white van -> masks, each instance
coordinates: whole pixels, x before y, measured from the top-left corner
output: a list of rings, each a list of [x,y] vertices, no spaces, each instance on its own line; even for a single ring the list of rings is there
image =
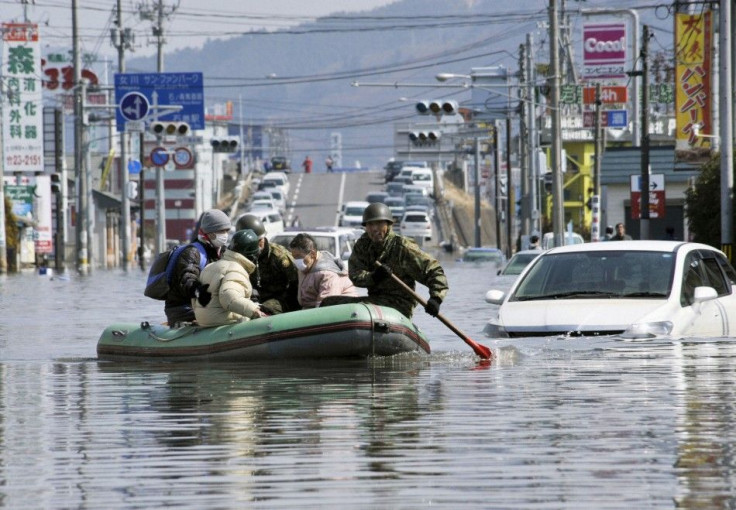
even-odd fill
[[[434,196],[434,180],[433,171],[428,168],[424,169],[414,169],[411,174],[412,185],[420,186],[427,189],[427,196]]]
[[[565,231],[563,238],[565,245],[576,244],[584,244],[584,239],[580,234],[573,232],[569,232]],[[547,250],[554,247],[554,232],[548,232],[543,235],[541,246],[542,250]]]
[[[262,209],[260,210],[255,210],[247,212],[246,214],[257,216],[261,221],[266,231],[266,235],[270,238],[272,236],[282,232],[285,230],[285,223],[281,214],[277,209]],[[237,221],[232,224],[237,225]],[[235,228],[230,229],[234,232]]]
[[[266,174],[262,177],[261,182],[271,181],[276,182],[277,185],[283,189],[284,193],[288,196],[290,189],[290,185],[288,180],[288,176],[284,173],[279,171],[273,171]]]

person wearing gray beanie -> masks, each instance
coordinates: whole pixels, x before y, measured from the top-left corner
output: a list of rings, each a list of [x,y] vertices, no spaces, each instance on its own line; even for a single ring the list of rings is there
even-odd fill
[[[211,298],[211,294],[208,290],[208,285],[203,285],[199,280],[201,270],[205,265],[220,259],[222,252],[228,241],[228,235],[232,225],[228,216],[223,211],[216,209],[211,209],[204,212],[198,221],[197,240],[193,241],[181,252],[174,266],[169,292],[165,304],[165,311],[169,325],[173,328],[178,324],[195,322],[195,316],[192,305],[194,299],[198,299],[205,307]]]

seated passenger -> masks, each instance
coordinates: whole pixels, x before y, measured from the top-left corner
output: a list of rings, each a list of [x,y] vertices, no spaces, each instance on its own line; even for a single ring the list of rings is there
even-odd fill
[[[310,234],[300,233],[295,236],[290,243],[289,247],[299,273],[298,301],[302,308],[315,308],[319,306],[324,298],[328,296],[358,296],[357,292],[342,261],[327,251],[317,251],[316,242]]]
[[[266,316],[260,309],[258,305],[250,299],[252,291],[249,275],[255,270],[254,260],[258,257],[259,245],[258,236],[251,230],[240,230],[235,233],[227,249],[220,260],[206,266],[202,271],[199,278],[202,286],[208,289],[212,299],[201,298],[193,300],[194,312],[198,325],[207,327],[239,322]]]

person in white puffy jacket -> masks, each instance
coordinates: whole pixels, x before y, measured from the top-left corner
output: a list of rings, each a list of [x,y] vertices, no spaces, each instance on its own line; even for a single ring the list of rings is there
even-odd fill
[[[259,308],[258,304],[251,300],[252,288],[249,277],[256,267],[253,261],[257,258],[259,240],[257,235],[251,230],[240,230],[234,234],[232,239],[221,259],[206,266],[202,271],[199,277],[200,282],[211,294],[211,300],[204,299],[194,299],[193,304],[197,325],[207,327],[224,325],[253,319],[266,316]]]

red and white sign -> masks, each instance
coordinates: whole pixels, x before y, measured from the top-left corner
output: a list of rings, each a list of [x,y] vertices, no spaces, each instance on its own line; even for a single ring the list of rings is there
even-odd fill
[[[665,183],[664,174],[653,174],[649,176],[649,217],[653,219],[665,217],[666,205]],[[630,194],[631,204],[631,219],[640,219],[641,213],[641,175],[632,175],[630,178],[631,190]]]
[[[628,88],[625,86],[602,86],[600,99],[603,104],[615,104],[626,103],[628,100]],[[595,104],[596,100],[596,87],[585,87],[583,90],[583,104]]]
[[[43,114],[41,72],[41,63],[38,26],[34,24],[14,23],[2,23],[3,38],[1,78],[4,86],[2,95],[3,151],[3,169],[4,173],[25,172],[42,172],[44,168],[43,153]]]
[[[583,79],[612,78],[626,78],[625,66],[627,47],[627,32],[625,23],[610,23],[606,24],[587,24],[583,26]]]

